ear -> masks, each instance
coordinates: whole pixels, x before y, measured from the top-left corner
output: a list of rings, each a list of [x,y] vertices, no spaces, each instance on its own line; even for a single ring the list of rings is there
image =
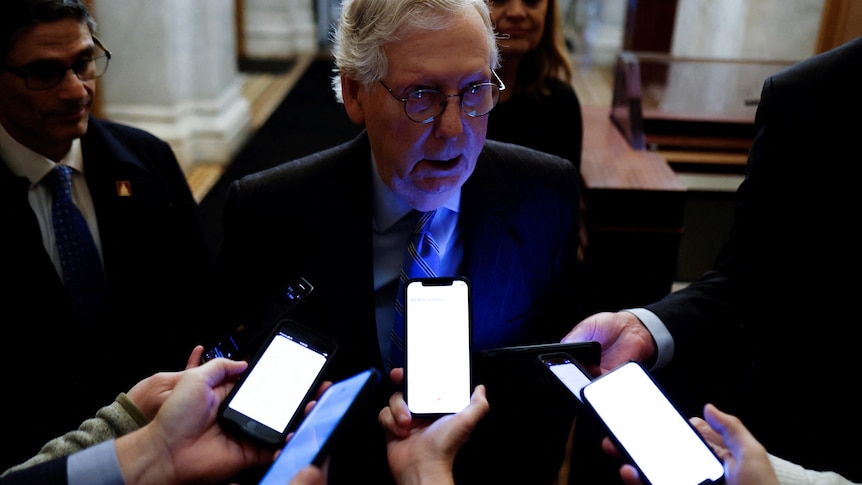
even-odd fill
[[[368,102],[368,93],[362,84],[341,73],[341,80],[342,98],[348,115],[351,121],[357,124],[363,124],[365,120],[363,103]]]

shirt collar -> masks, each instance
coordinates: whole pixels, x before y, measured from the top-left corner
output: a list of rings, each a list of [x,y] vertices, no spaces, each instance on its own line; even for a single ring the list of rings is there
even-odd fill
[[[0,123],[0,159],[4,160],[12,173],[20,177],[26,177],[32,185],[38,184],[42,179],[56,164],[51,160],[25,146],[17,141],[4,128]],[[72,143],[70,151],[58,162],[71,167],[79,172],[83,173],[83,166],[80,139],[76,138]]]
[[[380,232],[385,232],[412,210],[412,207],[397,194],[390,189],[383,181],[378,172],[373,154],[371,157],[372,171],[372,177],[374,204],[374,218],[375,228]],[[441,206],[457,214],[459,212],[461,191],[460,189]]]

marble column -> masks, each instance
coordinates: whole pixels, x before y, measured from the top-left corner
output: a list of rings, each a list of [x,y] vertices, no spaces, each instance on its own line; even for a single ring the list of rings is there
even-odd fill
[[[678,0],[671,54],[686,57],[703,57],[725,59],[729,58],[765,60],[798,61],[814,55],[824,0]]]
[[[317,49],[317,29],[313,4],[313,0],[243,0],[243,4],[245,57],[263,59],[273,59],[290,58],[298,54],[313,52]]]
[[[251,117],[248,100],[242,95],[243,77],[237,69],[234,0],[96,0],[94,9],[99,35],[113,55],[108,71],[99,82],[104,116],[109,119],[142,128],[170,143],[185,171],[193,164],[204,162],[222,163],[230,159],[249,134]]]

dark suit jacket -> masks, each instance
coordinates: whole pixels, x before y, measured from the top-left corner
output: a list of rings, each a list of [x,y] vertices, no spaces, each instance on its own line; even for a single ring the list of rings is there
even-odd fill
[[[189,311],[195,311],[212,270],[210,250],[203,237],[196,204],[176,159],[168,144],[142,131],[91,117],[87,134],[81,139],[86,176],[98,219],[109,292],[109,304],[104,318],[94,322],[79,322],[73,317],[65,289],[43,246],[40,231],[27,199],[28,180],[15,176],[0,162],[0,221],[5,233],[0,239],[0,279],[4,357],[9,362],[4,380],[6,391],[0,407],[5,417],[4,429],[14,445],[4,454],[0,466],[3,470],[35,454],[47,440],[77,428],[79,424],[143,378],[158,371],[183,369],[194,343],[205,339]],[[124,198],[118,195],[117,181],[127,181],[132,194]]]
[[[749,156],[745,180],[738,189],[735,220],[729,240],[712,270],[691,286],[648,307],[666,322],[676,342],[673,364],[687,388],[700,383],[706,399],[727,403],[772,453],[814,469],[838,471],[854,481],[862,481],[862,420],[858,419],[861,364],[862,323],[854,306],[862,290],[856,278],[862,271],[862,256],[856,227],[862,213],[857,167],[861,160],[859,114],[862,108],[862,37],[842,46],[792,66],[765,81],[756,117],[757,136]],[[731,376],[736,382],[720,382],[722,376]],[[733,392],[740,392],[738,403]]]
[[[67,468],[68,457],[64,456],[21,470],[15,472],[0,478],[0,485],[64,485],[68,483]]]
[[[246,312],[296,276],[305,276],[316,289],[290,316],[334,338],[340,345],[329,379],[341,379],[370,366],[383,369],[377,338],[373,285],[371,229],[372,207],[370,144],[364,133],[349,143],[241,179],[230,187],[225,214],[225,235],[217,269],[220,289],[229,291],[222,300]],[[513,145],[488,141],[469,180],[463,185],[460,219],[464,244],[463,273],[472,283],[474,350],[521,343],[558,342],[577,320],[576,268],[578,179],[575,167],[561,158]],[[526,386],[516,390],[526,401],[504,413],[508,401],[504,389],[488,388],[493,426],[478,431],[468,447],[488,453],[465,463],[465,481],[492,482],[523,479],[528,483],[550,483],[559,468],[572,418],[572,409]],[[372,474],[367,453],[372,451],[378,473],[388,474],[377,412],[385,405],[393,389],[386,386],[362,421],[364,432],[351,434],[353,441],[344,445],[348,456],[334,455],[329,482],[355,481],[357,471],[371,483],[383,483],[381,476]]]

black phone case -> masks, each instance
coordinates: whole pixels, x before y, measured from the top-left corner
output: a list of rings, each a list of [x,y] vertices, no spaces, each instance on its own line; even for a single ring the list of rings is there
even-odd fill
[[[220,357],[236,360],[243,360],[249,358],[277,323],[285,319],[288,313],[299,303],[307,298],[315,287],[304,277],[298,277],[281,289],[249,316],[228,335],[215,343],[204,352],[201,359],[202,363]]]
[[[236,432],[252,438],[265,445],[275,447],[283,445],[288,433],[294,429],[300,420],[305,407],[314,396],[322,382],[324,373],[331,364],[339,345],[334,341],[307,328],[291,320],[281,320],[275,327],[255,354],[248,367],[231,391],[221,404],[219,409],[218,418],[221,425]],[[308,346],[328,355],[324,364],[318,372],[316,378],[306,391],[301,403],[294,412],[284,430],[275,430],[229,407],[230,403],[260,360],[272,340],[282,331],[302,342]]]

